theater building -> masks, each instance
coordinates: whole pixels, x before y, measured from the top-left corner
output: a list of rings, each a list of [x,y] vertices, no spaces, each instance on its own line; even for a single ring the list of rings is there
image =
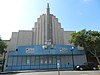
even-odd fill
[[[58,65],[60,69],[65,69],[72,68],[76,65],[82,64],[86,62],[87,62],[86,57],[84,50],[82,50],[77,47],[75,47],[68,42],[68,41],[71,37],[71,33],[75,32],[73,31],[63,31],[65,30],[61,27],[61,23],[59,21],[58,23],[58,18],[52,14],[50,14],[50,11],[49,4],[47,4],[47,10],[46,14],[42,14],[38,19],[37,17],[37,22],[34,23],[34,28],[33,26],[32,30],[20,30],[17,32],[12,32],[12,34],[11,39],[7,48],[7,53],[5,65],[5,70],[10,70],[8,71],[15,70],[34,70],[53,69],[57,69]],[[59,62],[59,65],[58,64]]]

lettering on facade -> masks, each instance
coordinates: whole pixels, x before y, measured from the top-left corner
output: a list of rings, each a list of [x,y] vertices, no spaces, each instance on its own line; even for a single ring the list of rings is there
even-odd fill
[[[34,52],[34,48],[26,48],[26,53],[29,53],[27,54],[32,53]]]
[[[64,52],[68,49],[66,48],[62,48],[61,47],[60,52]]]

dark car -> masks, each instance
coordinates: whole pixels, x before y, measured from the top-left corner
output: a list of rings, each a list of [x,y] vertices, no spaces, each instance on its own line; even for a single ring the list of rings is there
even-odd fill
[[[94,70],[98,69],[98,67],[95,63],[91,62],[87,62],[89,63],[84,63],[84,65],[79,65],[75,66],[75,69],[78,70]]]

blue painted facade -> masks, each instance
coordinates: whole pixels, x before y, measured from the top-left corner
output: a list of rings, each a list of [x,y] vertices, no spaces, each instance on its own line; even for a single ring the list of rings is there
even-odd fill
[[[72,58],[72,52],[71,50],[72,46],[70,45],[55,45],[53,49],[44,49],[43,50],[42,45],[34,45],[30,46],[18,46],[16,50],[17,51],[9,51],[8,56],[7,65],[7,69],[5,70],[24,70],[29,69],[27,70],[46,69],[57,69],[57,65],[58,61],[60,63],[60,67],[61,69],[66,68],[71,68],[73,67]],[[73,50],[73,53],[74,57],[79,56],[79,57],[85,55],[84,51],[82,50],[78,50],[76,46]]]

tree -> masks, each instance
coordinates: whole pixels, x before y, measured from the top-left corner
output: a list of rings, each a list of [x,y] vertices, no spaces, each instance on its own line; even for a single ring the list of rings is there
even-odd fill
[[[0,37],[0,54],[4,54],[3,53],[7,46],[7,45]]]
[[[92,31],[90,30],[86,31],[84,28],[84,30],[80,30],[82,31],[72,33],[72,38],[68,41],[71,43],[76,46],[78,46],[83,47],[85,51],[87,51],[93,55],[96,59],[99,64],[100,64],[100,58],[99,60],[100,53],[99,55],[100,49],[100,32],[96,31]]]

